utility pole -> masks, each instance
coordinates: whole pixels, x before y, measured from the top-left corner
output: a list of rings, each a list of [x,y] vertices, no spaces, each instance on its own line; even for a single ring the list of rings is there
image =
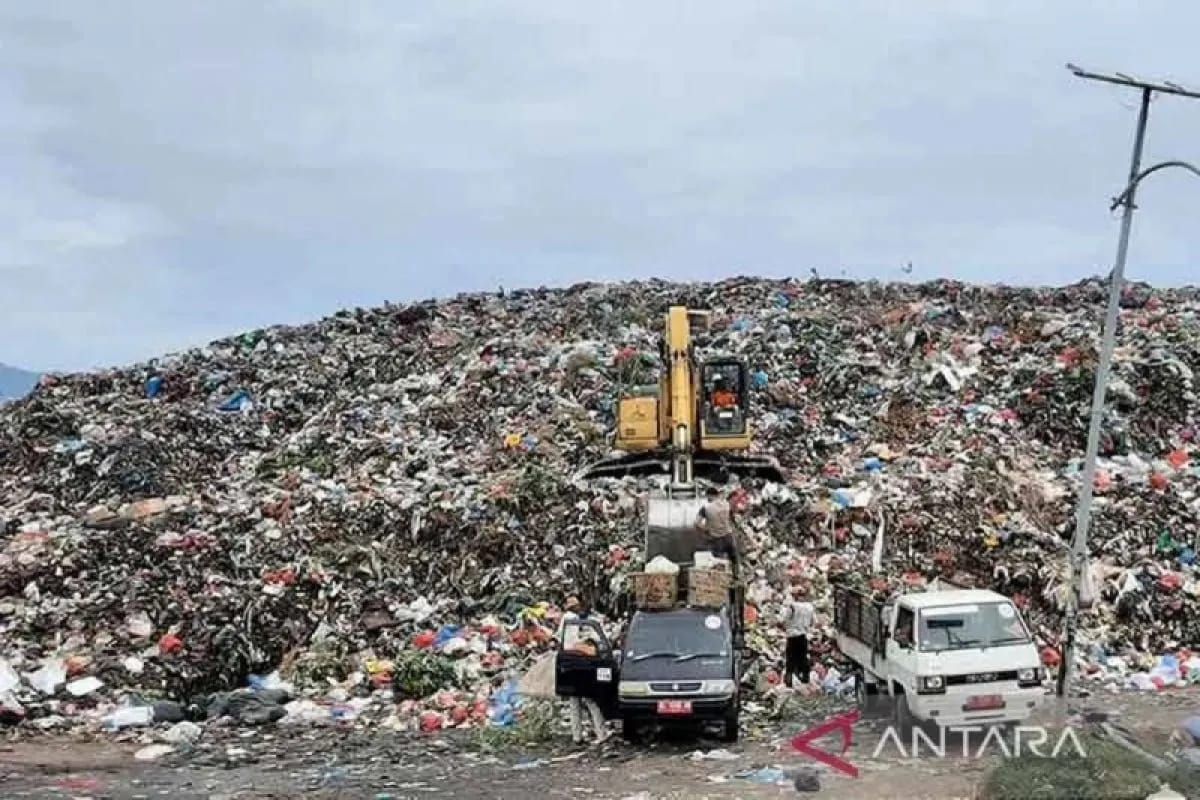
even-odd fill
[[[1071,544],[1071,568],[1072,590],[1068,599],[1063,653],[1058,678],[1057,695],[1065,701],[1072,677],[1081,593],[1088,566],[1088,539],[1100,434],[1114,347],[1137,185],[1141,177],[1140,170],[1151,96],[1156,92],[1200,99],[1200,94],[1170,82],[1140,80],[1121,73],[1094,73],[1069,64],[1068,68],[1076,77],[1140,89],[1141,98],[1136,127],[1127,188],[1118,199],[1123,211],[1115,263],[1110,276],[1109,293],[1094,388],[1082,480],[1076,514],[1076,525]]]

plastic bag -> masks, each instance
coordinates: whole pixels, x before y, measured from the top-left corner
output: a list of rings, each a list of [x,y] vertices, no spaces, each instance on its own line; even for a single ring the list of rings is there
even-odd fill
[[[517,685],[517,691],[521,696],[541,698],[552,698],[556,696],[556,653],[552,651],[540,656],[520,679]]]

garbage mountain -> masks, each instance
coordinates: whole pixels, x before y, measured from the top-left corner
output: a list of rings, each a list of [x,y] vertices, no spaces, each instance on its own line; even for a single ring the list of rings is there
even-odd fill
[[[1078,482],[1105,290],[1098,280],[1054,289],[737,279],[714,284],[631,283],[463,296],[411,305],[349,310],[309,325],[260,330],[127,368],[45,378],[31,396],[0,409],[0,654],[20,676],[63,658],[69,677],[97,677],[108,691],[188,699],[278,668],[295,681],[343,680],[367,663],[392,662],[396,682],[413,648],[434,646],[456,659],[447,681],[494,683],[545,643],[534,620],[570,593],[604,610],[638,557],[644,484],[631,478],[573,482],[576,471],[609,455],[617,397],[656,372],[661,319],[671,304],[711,310],[715,345],[748,364],[757,451],[778,458],[790,484],[742,483],[732,498],[757,575],[748,592],[756,612],[747,637],[769,663],[779,655],[772,614],[788,579],[803,579],[820,593],[837,574],[886,588],[940,576],[1006,592],[1028,609],[1045,644],[1054,644],[1069,523]],[[1089,658],[1101,662],[1200,643],[1195,574],[1198,481],[1194,372],[1200,365],[1200,294],[1132,285],[1125,294],[1094,517],[1097,604],[1087,617]],[[438,688],[416,681],[415,696]]]

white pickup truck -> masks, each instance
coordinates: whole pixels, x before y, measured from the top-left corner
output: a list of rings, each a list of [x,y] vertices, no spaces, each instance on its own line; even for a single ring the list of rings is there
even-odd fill
[[[1010,725],[1025,721],[1043,700],[1045,676],[1036,647],[1017,608],[1003,595],[987,590],[965,589],[906,593],[885,604],[860,591],[839,585],[835,590],[835,624],[838,648],[859,667],[856,682],[860,705],[869,709],[877,698],[887,695],[892,699],[896,721],[902,728],[917,723],[932,723],[942,727]]]

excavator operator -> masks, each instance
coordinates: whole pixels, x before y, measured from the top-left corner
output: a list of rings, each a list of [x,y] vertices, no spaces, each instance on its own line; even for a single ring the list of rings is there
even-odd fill
[[[729,387],[725,376],[721,375],[717,375],[713,381],[713,387],[711,395],[711,402],[714,408],[719,409],[732,409],[737,407],[738,403],[738,398],[736,393],[733,389]]]

